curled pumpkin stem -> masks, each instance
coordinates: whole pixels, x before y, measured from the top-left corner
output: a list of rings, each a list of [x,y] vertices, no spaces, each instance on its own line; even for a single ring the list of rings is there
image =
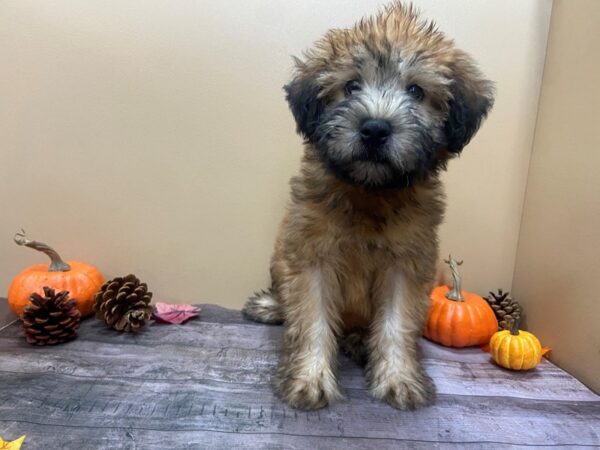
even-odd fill
[[[16,233],[14,237],[15,243],[21,246],[25,246],[44,253],[50,258],[51,262],[48,269],[49,272],[65,272],[71,270],[71,267],[67,263],[63,261],[59,254],[51,247],[44,243],[28,239],[26,235],[25,230],[21,229],[21,231]]]
[[[448,299],[456,301],[464,301],[461,290],[461,278],[458,270],[458,266],[462,265],[463,261],[458,262],[449,255],[449,259],[443,261],[450,266],[452,279],[453,279],[453,284],[452,288],[446,296]]]
[[[514,319],[514,318],[509,320],[509,330],[511,335],[513,335],[517,336],[521,333],[519,333],[519,328],[521,319],[520,318]]]

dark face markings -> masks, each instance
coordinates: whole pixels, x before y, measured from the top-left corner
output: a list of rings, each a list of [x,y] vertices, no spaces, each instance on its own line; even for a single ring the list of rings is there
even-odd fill
[[[416,181],[425,179],[431,171],[437,170],[442,163],[437,158],[439,148],[444,144],[442,115],[436,115],[422,105],[425,93],[419,85],[412,83],[408,85],[401,72],[402,59],[384,55],[374,56],[368,53],[352,57],[354,71],[359,75],[344,83],[342,100],[332,101],[325,105],[312,139],[322,160],[335,175],[347,182],[374,188],[396,188],[407,187]],[[366,136],[364,127],[367,122],[372,129],[366,134],[385,132],[385,138]],[[380,124],[374,127],[373,122]]]

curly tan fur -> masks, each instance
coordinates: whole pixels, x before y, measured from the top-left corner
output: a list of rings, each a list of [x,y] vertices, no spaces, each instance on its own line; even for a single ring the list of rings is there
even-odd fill
[[[279,231],[271,264],[272,290],[248,300],[244,313],[256,320],[271,323],[284,320],[286,324],[283,352],[275,382],[277,393],[291,406],[306,409],[320,408],[342,397],[336,378],[336,360],[340,340],[349,332],[358,340],[353,330],[369,330],[362,344],[367,350],[366,374],[371,395],[401,409],[410,409],[431,403],[435,390],[418,359],[418,342],[428,305],[428,294],[433,284],[438,256],[437,229],[443,218],[445,197],[437,175],[447,161],[466,144],[491,106],[492,99],[491,84],[483,79],[470,58],[458,49],[429,23],[419,20],[413,8],[395,3],[375,17],[362,20],[351,30],[331,30],[297,64],[297,74],[287,88],[290,105],[306,142],[299,175],[291,179],[291,201]],[[329,152],[344,150],[337,138],[319,136],[319,127],[327,127],[325,116],[341,105],[351,111],[357,104],[344,100],[343,85],[353,78],[373,80],[373,86],[382,87],[391,77],[395,80],[390,95],[403,95],[405,84],[418,82],[427,94],[421,104],[408,103],[402,96],[398,108],[389,111],[365,96],[362,101],[390,120],[397,119],[405,131],[410,125],[417,130],[411,138],[400,134],[392,150],[398,159],[389,161],[395,169],[353,171],[354,165],[344,175],[333,170]],[[413,155],[411,145],[425,145],[430,145],[425,163]],[[398,185],[391,175],[403,174],[407,172]]]

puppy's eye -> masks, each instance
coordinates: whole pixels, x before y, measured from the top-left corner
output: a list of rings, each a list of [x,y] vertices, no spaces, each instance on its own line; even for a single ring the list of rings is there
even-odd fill
[[[345,91],[346,96],[350,96],[359,91],[363,88],[361,86],[358,80],[352,80],[347,82],[344,88],[344,93]]]
[[[425,95],[423,89],[419,86],[415,84],[411,84],[413,85],[408,86],[407,91],[408,94],[416,100],[418,101],[422,101]]]

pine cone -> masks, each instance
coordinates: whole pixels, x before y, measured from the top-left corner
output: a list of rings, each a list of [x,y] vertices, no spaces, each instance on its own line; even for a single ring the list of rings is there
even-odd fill
[[[24,332],[26,341],[33,345],[52,345],[62,343],[75,337],[77,329],[79,328],[81,317],[80,311],[77,309],[75,300],[69,298],[69,291],[62,291],[56,294],[54,289],[48,287],[44,287],[44,297],[34,292],[30,297],[30,304],[26,306],[21,317]]]
[[[512,321],[520,319],[521,315],[521,308],[518,302],[511,298],[509,292],[504,292],[499,288],[497,293],[489,292],[490,296],[485,298],[493,310],[498,321],[498,329],[501,330],[509,329]]]
[[[94,310],[96,313],[96,317],[102,320],[109,326],[119,331],[135,332],[144,327],[147,323],[151,316],[153,309],[150,305],[152,296],[152,292],[148,292],[146,283],[140,283],[140,281],[133,273],[126,276],[115,278],[105,283],[96,295],[94,303]]]

